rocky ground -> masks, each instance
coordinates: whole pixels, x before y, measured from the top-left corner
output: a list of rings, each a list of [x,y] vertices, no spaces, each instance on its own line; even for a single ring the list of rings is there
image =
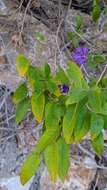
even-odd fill
[[[30,60],[33,65],[39,66],[47,62],[50,64],[53,72],[55,72],[58,65],[65,66],[65,61],[70,58],[70,49],[72,49],[72,45],[68,40],[66,33],[69,31],[75,31],[75,19],[76,15],[80,15],[84,17],[83,27],[84,33],[83,39],[89,48],[90,47],[95,52],[107,54],[107,17],[102,14],[97,25],[93,25],[90,14],[91,6],[91,3],[89,11],[86,6],[84,9],[78,6],[78,11],[77,8],[77,3],[70,6],[70,2],[67,3],[57,4],[57,1],[41,1],[37,1],[36,9],[28,9],[28,13],[26,10],[28,4],[24,4],[25,8],[21,6],[21,2],[14,0],[0,0],[0,190],[74,190],[107,190],[107,147],[106,142],[107,138],[105,134],[105,147],[104,154],[101,160],[97,158],[90,146],[89,139],[85,139],[82,144],[74,145],[71,148],[71,165],[67,179],[62,185],[60,181],[53,185],[43,163],[39,168],[38,172],[30,182],[23,187],[20,183],[18,173],[22,162],[38,141],[41,131],[41,126],[35,122],[30,112],[28,114],[25,120],[18,126],[16,126],[14,121],[15,111],[11,96],[17,85],[21,80],[16,71],[15,60],[16,56],[20,53],[25,54]],[[45,37],[42,43],[37,37],[38,32],[42,32],[43,36]],[[90,72],[87,73],[87,68],[82,68],[85,74],[93,74]]]

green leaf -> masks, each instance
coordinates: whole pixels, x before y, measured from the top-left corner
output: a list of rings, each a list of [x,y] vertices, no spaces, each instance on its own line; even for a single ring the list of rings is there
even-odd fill
[[[36,39],[41,42],[44,42],[45,41],[45,37],[43,33],[41,32],[36,32],[35,35]]]
[[[39,122],[37,123],[41,123],[43,118],[44,113],[45,99],[44,93],[39,93],[39,94],[35,92],[35,94],[34,92],[31,98],[31,104],[32,114],[33,112],[35,119]]]
[[[100,88],[96,87],[92,89],[91,89],[88,95],[88,103],[92,110],[97,113],[101,113],[102,111],[102,107],[104,99],[103,97],[103,93],[102,93]]]
[[[65,107],[63,105],[57,104],[53,102],[51,104],[51,102],[47,104],[45,110],[45,124],[47,128],[49,128],[53,127],[58,124],[61,118],[64,114],[65,110]]]
[[[78,109],[79,115],[78,113],[77,123],[76,128],[75,126],[74,133],[75,141],[78,142],[76,141],[81,141],[84,136],[88,133],[90,126],[90,116],[88,112],[87,111],[86,107],[85,106],[81,107],[81,105]]]
[[[60,83],[65,84],[69,84],[69,80],[64,70],[60,67],[57,73],[56,72],[55,80]]]
[[[66,144],[63,138],[60,138],[57,143],[58,155],[58,173],[61,180],[64,181],[68,173],[68,171],[70,164],[70,146]]]
[[[83,75],[80,69],[76,64],[77,63],[71,62],[73,61],[68,61],[67,64],[68,64],[68,68],[67,72],[70,79],[71,81],[72,79],[76,87],[81,87],[82,85],[81,79],[82,80],[83,79]]]
[[[77,115],[77,104],[75,107],[74,105],[72,106],[67,107],[67,109],[65,115],[63,119],[63,135],[65,140],[67,144],[70,144],[70,140],[73,133],[74,128],[76,127]]]
[[[80,30],[81,26],[82,26],[83,20],[82,16],[78,15],[76,17],[76,29],[77,31]]]
[[[53,94],[57,88],[57,87],[54,81],[50,79],[49,79],[45,82],[46,86],[46,90],[47,90],[51,93]]]
[[[28,99],[25,99],[23,100],[16,105],[16,113],[15,118],[16,124],[19,124],[25,116],[27,112],[28,108]]]
[[[27,97],[28,92],[27,87],[25,83],[22,84],[18,87],[14,93],[13,97],[13,101],[16,105],[18,103]]]
[[[94,56],[91,52],[88,57],[87,64],[90,69],[95,69],[97,65],[95,62],[94,57]]]
[[[72,104],[77,103],[86,97],[88,93],[89,92],[81,88],[76,88],[75,90],[74,88],[68,97],[67,102],[66,100],[66,105],[68,105]]]
[[[104,63],[106,59],[104,55],[95,55],[94,58],[95,62],[98,63]]]
[[[91,142],[93,148],[99,157],[101,157],[101,156],[103,152],[103,148],[104,142],[103,135],[101,132],[98,137]]]
[[[31,87],[34,91],[35,91],[35,90],[39,92],[43,91],[44,87],[44,78],[43,73],[40,68],[36,67],[30,66],[28,72],[28,80]]]
[[[107,130],[107,116],[105,116],[103,117],[104,121],[104,129]]]
[[[107,102],[105,101],[103,106],[102,109],[101,114],[102,114],[107,116]]]
[[[80,38],[75,32],[69,32],[67,33],[68,39],[68,40],[72,41],[72,43],[75,48],[79,46]]]
[[[46,129],[46,130],[40,139],[37,145],[36,144],[36,149],[35,149],[37,153],[41,153],[48,145],[56,141],[56,140],[60,134],[60,126],[56,125],[58,126],[54,126],[53,128]]]
[[[38,167],[40,164],[40,157],[37,153],[33,152],[27,157],[27,158],[24,162],[21,168],[20,173],[20,178],[22,185],[26,184],[30,179],[36,172],[38,168]]]
[[[18,57],[17,55],[16,61],[16,65],[18,72],[21,77],[23,77],[27,74],[29,67],[30,64],[28,59],[23,55],[19,55]]]
[[[99,5],[97,3],[93,8],[92,14],[92,18],[94,22],[97,22],[99,18],[101,13],[101,9]]]
[[[52,144],[47,146],[47,147],[44,152],[45,159],[45,163],[49,172],[50,175],[54,183],[55,182],[56,182],[57,177],[58,173],[58,157],[57,144],[55,143]]]
[[[49,77],[51,72],[51,71],[50,67],[48,63],[45,63],[44,66],[44,71],[45,77]]]
[[[94,113],[92,113],[91,116],[91,129],[90,127],[91,131],[91,136],[92,140],[96,139],[102,131],[102,130],[104,126],[104,121],[102,116]]]

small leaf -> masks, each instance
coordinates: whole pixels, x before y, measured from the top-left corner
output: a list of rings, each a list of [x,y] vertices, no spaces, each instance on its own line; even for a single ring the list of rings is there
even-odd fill
[[[56,125],[58,126],[54,126],[53,128],[47,129],[46,130],[40,139],[37,145],[36,144],[36,149],[35,149],[37,153],[41,153],[48,145],[54,142],[55,142],[58,137],[60,133],[60,126]]]
[[[39,94],[35,92],[32,96],[31,99],[31,104],[32,114],[33,112],[35,119],[39,122],[37,123],[41,123],[43,118],[44,113],[45,99],[44,93],[39,93]]]
[[[36,39],[41,42],[44,42],[45,41],[45,37],[43,33],[41,32],[36,32],[35,35]]]
[[[95,62],[94,57],[94,56],[91,52],[88,57],[87,64],[90,69],[95,69],[97,65]]]
[[[44,66],[44,71],[45,77],[49,77],[51,72],[51,71],[50,67],[48,63],[45,63]]]
[[[44,81],[43,83],[44,79],[43,73],[39,67],[36,67],[30,66],[28,72],[28,80],[31,87],[34,91],[40,92],[44,90]]]
[[[80,30],[81,26],[82,26],[83,20],[82,16],[78,15],[76,17],[76,29],[77,31]]]
[[[94,22],[97,22],[99,18],[101,13],[101,9],[99,5],[97,3],[96,6],[93,7],[92,16],[92,18]]]
[[[60,138],[57,143],[58,155],[58,171],[59,177],[60,177],[62,181],[64,181],[68,173],[68,171],[70,164],[70,146],[66,144],[63,138]]]
[[[17,104],[18,103],[27,97],[28,92],[27,87],[25,83],[22,84],[18,87],[14,93],[13,98],[14,103]]]
[[[94,58],[95,62],[98,63],[104,63],[106,59],[104,55],[95,55]]]
[[[65,110],[65,107],[59,104],[56,104],[52,102],[53,103],[49,103],[46,105],[45,112],[45,124],[47,128],[51,128],[58,124],[61,118],[64,114]]]
[[[66,100],[66,105],[68,105],[72,104],[77,103],[86,97],[88,93],[89,92],[81,88],[76,88],[75,90],[74,88],[68,97],[67,102]]]
[[[70,140],[73,133],[73,131],[76,125],[77,117],[77,104],[76,106],[74,105],[72,106],[67,107],[67,109],[65,115],[63,119],[63,135],[65,140],[67,144],[70,144],[71,141]]]
[[[104,126],[104,121],[102,116],[94,113],[92,113],[91,116],[91,129],[90,127],[91,131],[91,136],[92,140],[96,139],[102,131],[102,130]]]
[[[105,116],[103,117],[104,121],[104,129],[107,130],[107,116]]]
[[[75,32],[69,32],[67,33],[68,39],[68,40],[72,41],[72,43],[75,48],[79,46],[79,43],[81,39],[80,38]]]
[[[67,61],[69,62],[66,64],[68,64],[68,68],[67,72],[70,80],[74,80],[73,81],[76,87],[81,87],[82,85],[81,79],[82,80],[83,79],[83,75],[81,71],[77,65],[75,65],[77,64],[71,61]]]
[[[88,95],[88,101],[89,105],[93,111],[97,113],[101,113],[102,109],[103,101],[104,101],[103,97],[103,93],[102,93],[100,88],[96,87],[93,89],[91,89]]]
[[[103,152],[103,148],[104,142],[103,135],[101,132],[98,137],[91,142],[93,148],[99,157],[101,157],[101,156]]]
[[[28,108],[28,99],[25,99],[23,100],[16,105],[16,113],[15,118],[16,124],[19,124],[25,116],[27,112]]]
[[[66,74],[65,75],[65,71],[61,68],[60,67],[57,73],[56,72],[55,80],[60,83],[65,84],[69,84],[69,80]]]
[[[78,113],[77,123],[76,128],[75,126],[74,133],[75,141],[78,142],[76,141],[81,141],[84,136],[88,133],[90,126],[90,116],[87,112],[87,110],[85,106],[81,107],[81,105],[78,109],[79,115]]]
[[[21,168],[20,173],[20,178],[22,185],[26,184],[36,172],[38,168],[38,167],[40,164],[40,157],[37,153],[33,152],[27,157],[27,158],[24,162]]]
[[[49,172],[50,175],[54,183],[55,182],[56,182],[57,177],[58,173],[58,157],[57,144],[55,143],[52,144],[47,146],[47,147],[44,152],[45,159],[45,163]]]
[[[50,93],[54,94],[55,90],[57,90],[57,87],[54,81],[50,79],[45,82],[46,86],[46,91],[47,89]]]
[[[21,77],[23,77],[27,74],[29,67],[30,64],[28,59],[23,55],[19,55],[18,57],[17,55],[16,61],[16,65],[18,72]]]

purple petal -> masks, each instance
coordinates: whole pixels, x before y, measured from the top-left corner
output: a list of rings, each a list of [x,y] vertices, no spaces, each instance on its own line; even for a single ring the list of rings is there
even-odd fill
[[[89,48],[85,47],[83,47],[82,50],[83,54],[87,55],[89,52]]]
[[[62,92],[64,93],[68,93],[69,91],[69,86],[65,85],[63,85],[63,89]]]
[[[75,49],[75,53],[77,54],[81,54],[82,53],[82,49],[83,48],[79,47]]]

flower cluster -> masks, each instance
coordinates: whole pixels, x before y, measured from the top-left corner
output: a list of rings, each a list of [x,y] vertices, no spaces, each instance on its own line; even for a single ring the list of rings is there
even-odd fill
[[[84,47],[79,47],[74,50],[71,55],[72,58],[77,64],[82,65],[87,63],[87,61],[89,53],[89,48],[82,46]]]
[[[67,94],[69,91],[69,86],[65,84],[61,85],[59,85],[60,92],[63,94]]]

